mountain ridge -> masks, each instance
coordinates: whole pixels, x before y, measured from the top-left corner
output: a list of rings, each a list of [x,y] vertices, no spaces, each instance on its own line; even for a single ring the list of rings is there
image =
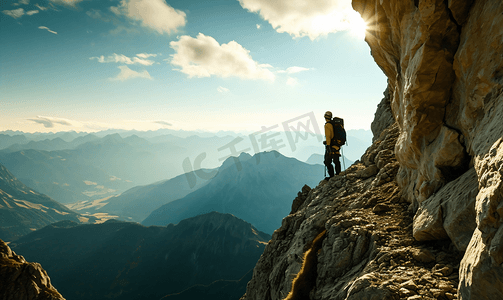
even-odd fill
[[[76,222],[94,222],[96,219],[92,217],[84,217],[79,214],[74,212],[47,196],[39,193],[29,188],[17,179],[0,163],[0,238],[6,241],[11,241],[42,227],[54,222],[61,220],[72,220]]]
[[[239,280],[253,268],[270,236],[259,231],[250,224],[232,215],[213,212],[185,220],[176,225],[146,227],[136,223],[111,220],[101,224],[80,225],[70,221],[64,221],[49,225],[18,240],[11,244],[12,249],[30,260],[38,261],[49,273],[54,286],[69,299],[115,299],[119,300],[144,298],[158,299],[166,295],[181,292],[197,284],[208,285],[218,280]],[[233,294],[236,299],[244,292],[245,286],[239,284],[240,288]]]
[[[251,223],[260,230],[271,233],[281,224],[281,219],[288,214],[291,198],[295,196],[296,191],[306,183],[313,184],[323,177],[323,167],[318,165],[309,165],[292,158],[286,157],[275,151],[262,152],[253,156],[244,153],[238,158],[228,158],[223,164],[216,176],[204,186],[182,198],[168,203],[153,211],[141,224],[148,225],[166,225],[170,223],[177,223],[181,220],[195,215],[202,214],[212,211],[218,211],[224,213],[231,213]]]

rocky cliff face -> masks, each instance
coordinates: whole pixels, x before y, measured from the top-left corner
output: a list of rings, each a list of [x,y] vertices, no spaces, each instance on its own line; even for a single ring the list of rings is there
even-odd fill
[[[245,299],[378,299],[503,299],[503,22],[503,2],[499,0],[353,0],[353,6],[370,25],[366,38],[376,62],[388,77],[388,88],[378,109],[372,129],[375,135],[374,143],[363,157],[343,174],[311,190],[306,187],[295,200],[292,212],[274,234],[255,270],[253,279],[249,283]],[[323,241],[319,247],[313,240],[324,231]]]
[[[304,299],[358,300],[367,299],[457,299],[459,261],[463,256],[450,241],[428,242],[418,242],[413,237],[413,209],[395,180],[400,166],[393,152],[400,133],[398,126],[395,122],[383,131],[359,162],[329,181],[323,181],[314,189],[305,186],[293,202],[291,214],[284,219],[282,225],[273,235],[258,263],[243,299],[249,300]]]
[[[0,240],[0,299],[9,300],[65,300],[52,285],[49,277],[44,269],[37,263],[27,263],[23,257],[15,254],[6,243]]]
[[[401,132],[394,150],[400,166],[397,181],[407,199],[418,209],[414,222],[414,237],[419,240],[431,240],[449,237],[459,250],[466,251],[461,266],[460,296],[464,299],[503,299],[503,192],[502,176],[503,154],[503,2],[497,0],[481,1],[454,0],[384,1],[354,0],[353,5],[371,25],[367,40],[377,63],[389,78],[389,88],[393,93],[391,108]]]

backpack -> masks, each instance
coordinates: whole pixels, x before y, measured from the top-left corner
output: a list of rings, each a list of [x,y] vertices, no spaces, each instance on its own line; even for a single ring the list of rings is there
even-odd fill
[[[335,145],[340,147],[346,143],[346,133],[344,127],[344,122],[343,118],[333,117],[334,118],[328,122],[332,124],[334,135],[334,136],[331,141],[330,145]]]

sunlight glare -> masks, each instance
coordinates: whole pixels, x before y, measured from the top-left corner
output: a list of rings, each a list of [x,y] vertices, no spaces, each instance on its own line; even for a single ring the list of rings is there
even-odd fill
[[[367,24],[362,18],[359,13],[351,9],[348,9],[344,11],[335,11],[330,14],[326,15],[322,15],[318,16],[311,21],[310,26],[310,31],[314,37],[321,35],[325,35],[331,32],[343,31],[347,31],[353,36],[359,39],[364,40],[366,32],[368,28]],[[310,36],[312,40],[315,38]]]
[[[360,15],[359,13],[355,12],[352,14],[350,14],[349,19],[349,29],[352,35],[353,35],[360,39],[364,39],[367,31],[367,24]]]

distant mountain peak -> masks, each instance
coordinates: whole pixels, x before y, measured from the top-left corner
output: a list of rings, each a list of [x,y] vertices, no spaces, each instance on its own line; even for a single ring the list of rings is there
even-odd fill
[[[125,141],[129,143],[142,144],[149,144],[149,143],[146,139],[142,138],[135,134],[132,135],[126,138],[124,138],[124,142]]]
[[[182,220],[174,226],[181,230],[188,230],[195,233],[192,235],[196,238],[206,239],[209,234],[213,236],[221,236],[222,234],[234,236],[239,236],[239,238],[244,240],[267,241],[270,239],[270,235],[259,230],[250,223],[244,220],[239,218],[232,214],[213,211],[209,213],[199,215]]]
[[[277,159],[282,159],[287,158],[282,154],[274,149],[270,151],[266,151],[257,153],[253,155],[253,156],[245,152],[240,153],[240,155],[236,157],[237,156],[232,156],[226,159],[222,164],[220,168],[222,170],[230,166],[238,164],[242,164],[246,162],[251,159],[254,159],[255,163],[258,164],[264,163],[268,163],[272,162]],[[237,168],[240,169],[240,167]]]
[[[285,157],[276,151],[260,152],[252,156],[244,152],[239,157],[230,157],[221,166],[217,175],[210,180],[207,184],[182,198],[165,204],[155,210],[141,222],[145,225],[166,225],[170,223],[176,224],[187,218],[213,211],[233,214],[239,218],[251,223],[258,229],[267,233],[271,233],[278,228],[283,217],[287,215],[291,204],[291,200],[302,186],[306,184],[312,186],[323,177],[323,167],[319,165],[313,166],[300,161],[294,158]]]
[[[227,158],[222,164],[220,168],[222,170],[234,165],[241,163],[241,164],[253,157],[251,155],[245,152],[243,152],[238,155],[240,156],[232,156]]]
[[[236,224],[240,225],[251,226],[253,225],[237,217],[232,214],[226,213],[222,213],[215,211],[213,211],[208,213],[199,215],[182,220],[178,225],[182,225],[189,224],[199,225],[205,223],[210,223],[217,226],[217,227],[224,226],[231,224],[236,225]]]
[[[279,152],[275,150],[270,150],[272,151],[266,151],[257,153],[252,157],[259,157],[274,158],[285,157],[284,155]]]
[[[122,141],[123,139],[119,133],[115,133],[107,135],[102,139],[107,140],[111,140]]]

